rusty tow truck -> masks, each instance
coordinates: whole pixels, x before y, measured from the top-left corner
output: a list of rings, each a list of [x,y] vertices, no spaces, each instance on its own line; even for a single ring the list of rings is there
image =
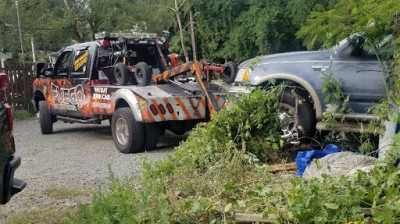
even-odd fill
[[[178,134],[182,134],[193,128],[197,123],[208,120],[211,114],[223,107],[226,102],[222,95],[220,86],[211,81],[215,75],[220,75],[226,83],[232,83],[235,79],[237,67],[232,61],[224,64],[212,64],[205,60],[198,62],[179,63],[179,55],[169,54],[167,38],[141,35],[100,33],[96,37],[96,41],[74,45],[65,48],[57,60],[54,66],[47,68],[43,62],[36,65],[36,78],[33,85],[34,92],[32,101],[39,115],[40,128],[43,134],[49,134],[53,132],[53,123],[57,121],[76,123],[100,124],[104,120],[109,120],[111,124],[112,136],[117,149],[123,153],[134,153],[155,148],[159,137],[166,129]]]

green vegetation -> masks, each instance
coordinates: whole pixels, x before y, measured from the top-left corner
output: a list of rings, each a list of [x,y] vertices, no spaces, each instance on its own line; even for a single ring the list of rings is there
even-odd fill
[[[322,180],[313,179],[307,182],[300,178],[269,174],[263,164],[270,164],[286,160],[288,156],[280,150],[282,143],[277,132],[279,121],[277,117],[278,100],[283,86],[266,90],[258,90],[239,99],[232,99],[232,107],[221,111],[207,124],[199,124],[184,142],[164,161],[153,163],[143,160],[144,173],[138,176],[139,186],[135,186],[131,180],[121,180],[111,175],[109,190],[95,193],[91,205],[79,205],[78,212],[69,215],[67,222],[78,223],[233,223],[235,213],[262,213],[264,217],[275,214],[278,223],[344,223],[348,222],[369,223],[400,223],[400,171],[394,164],[400,156],[400,133],[393,138],[394,144],[386,160],[381,162],[370,173],[360,172],[354,176],[326,177]],[[374,109],[380,117],[386,118],[389,111],[388,101],[400,104],[400,31],[399,20],[400,4],[398,0],[292,0],[236,1],[232,0],[164,1],[155,0],[135,1],[67,0],[63,2],[47,0],[20,0],[26,46],[32,36],[36,41],[38,50],[55,50],[72,42],[92,39],[94,33],[102,30],[113,31],[134,29],[150,32],[165,29],[172,31],[172,50],[181,51],[179,28],[173,18],[181,18],[185,27],[190,9],[196,13],[199,53],[202,57],[222,61],[227,59],[239,62],[258,55],[300,49],[302,39],[308,49],[334,46],[341,40],[356,32],[364,35],[366,41],[364,45],[374,51],[382,59],[388,60],[390,67],[382,66],[387,84],[388,99]],[[15,25],[14,1],[4,0],[0,5],[0,43],[7,51],[18,52]],[[331,105],[326,121],[332,121],[333,113],[346,111],[346,97],[341,93],[339,80],[332,73],[323,77],[324,87]],[[63,190],[49,189],[44,193],[53,197],[65,198]],[[390,33],[393,37],[387,41],[385,51],[381,52],[376,51]],[[184,43],[189,46],[189,31],[183,29]],[[362,140],[370,141],[361,135]]]
[[[236,210],[262,212],[263,208],[259,203],[251,203],[252,195],[266,194],[264,187],[274,183],[272,177],[261,164],[266,163],[281,162],[283,155],[278,149],[280,144],[277,131],[279,123],[277,115],[278,100],[282,87],[265,90],[258,90],[233,102],[233,106],[229,109],[224,109],[215,116],[210,123],[200,125],[193,130],[187,140],[175,149],[174,153],[165,160],[156,163],[142,162],[145,169],[140,178],[140,189],[135,190],[131,183],[113,178],[110,187],[109,192],[97,194],[93,200],[92,206],[82,205],[77,215],[71,221],[78,223],[84,222],[95,223],[106,220],[112,223],[117,222],[145,222],[149,223],[160,222],[175,222],[186,223],[211,222],[218,223],[224,220],[232,220],[232,212]],[[272,105],[267,108],[259,105]]]
[[[316,11],[311,12],[307,20],[307,24],[300,29],[297,33],[298,38],[304,39],[305,45],[310,49],[316,46],[334,47],[341,40],[347,38],[351,39],[353,34],[361,35],[365,41],[362,47],[367,50],[374,53],[380,61],[383,74],[382,78],[385,82],[386,86],[387,98],[369,110],[382,120],[389,120],[389,114],[393,113],[391,104],[400,105],[400,62],[399,58],[400,54],[400,13],[400,3],[396,0],[342,0],[330,9],[326,9],[318,7]],[[333,118],[334,113],[339,112],[348,112],[348,106],[349,96],[344,96],[341,89],[339,80],[332,73],[321,77],[324,83],[323,90],[327,95],[326,101],[330,102],[324,121],[330,124],[337,121]],[[358,148],[362,152],[367,152],[374,148],[371,137],[363,133],[355,138],[362,145]],[[375,129],[377,134],[385,129],[378,127],[373,119],[368,127]],[[397,113],[391,117],[398,118]],[[354,134],[350,137],[354,139]]]
[[[180,30],[177,17],[181,20],[184,42],[190,56],[192,51],[190,42],[189,11],[193,11],[195,15],[198,58],[207,58],[215,62],[229,60],[240,62],[259,55],[303,49],[301,41],[296,38],[295,34],[305,22],[307,16],[312,9],[321,8],[330,9],[336,0],[252,0],[248,1],[226,0],[217,0],[211,1],[201,0],[101,0],[18,0],[24,46],[27,60],[32,61],[32,54],[31,41],[33,40],[35,47],[37,59],[44,60],[49,59],[47,55],[73,43],[92,40],[95,33],[104,31],[115,32],[128,32],[132,31],[147,32],[155,32],[161,35],[161,30],[169,30],[171,34],[171,50],[180,53],[184,53],[181,43]],[[13,53],[14,59],[20,59],[20,47],[15,0],[2,0],[0,4],[0,50]]]
[[[20,213],[14,214],[16,213],[8,213],[3,215],[6,217],[10,216],[11,218],[5,223],[10,224],[53,224],[62,223],[65,218],[66,213],[71,213],[75,211],[77,209],[73,208],[63,208],[63,209],[52,207],[42,207],[44,208],[39,208],[33,209]]]
[[[278,149],[279,143],[275,141],[277,126],[276,110],[281,88],[274,88],[267,91],[258,90],[237,100],[230,110],[223,110],[207,124],[199,125],[190,135],[186,142],[182,143],[167,160],[154,163],[144,161],[143,165],[145,169],[142,175],[138,177],[141,186],[135,188],[131,181],[118,179],[111,175],[111,180],[108,191],[96,193],[91,205],[80,205],[78,212],[68,218],[69,223],[198,223],[234,223],[234,213],[260,213],[266,217],[276,215],[280,223],[322,223],[333,222],[338,223],[353,222],[366,223],[373,220],[377,223],[392,223],[400,221],[398,217],[400,211],[398,194],[400,187],[400,171],[394,164],[400,153],[400,134],[394,138],[395,143],[387,158],[369,173],[362,172],[350,177],[325,177],[322,181],[315,179],[307,182],[300,178],[270,174],[262,164],[280,161],[284,156]]]
[[[393,138],[394,143],[385,161],[381,161],[370,173],[360,171],[354,176],[326,177],[322,180],[313,179],[309,182],[294,177],[289,180],[271,174],[260,164],[275,162],[285,156],[279,151],[280,143],[275,140],[279,137],[275,131],[279,123],[276,117],[277,101],[281,89],[275,88],[265,92],[258,90],[236,101],[230,110],[224,110],[215,116],[209,124],[200,125],[192,132],[187,141],[180,145],[167,160],[155,163],[143,162],[145,170],[140,177],[140,187],[136,189],[131,184],[114,178],[107,193],[98,193],[94,199],[92,206],[81,206],[76,216],[69,219],[73,223],[106,221],[112,223],[125,222],[136,223],[209,223],[234,222],[233,213],[262,213],[265,218],[275,214],[278,223],[344,223],[348,222],[367,223],[400,223],[399,191],[400,187],[400,172],[395,164],[400,155],[400,133]],[[373,48],[383,40],[387,34],[393,34],[390,46],[399,46],[399,27],[395,16],[399,11],[400,4],[394,0],[341,0],[329,10],[318,4],[317,11],[312,12],[305,26],[297,33],[299,37],[304,38],[307,46],[311,48],[317,45],[332,46],[350,34],[358,32],[363,33],[366,40],[365,45]],[[394,55],[387,77],[389,100],[398,103],[399,81],[398,48],[392,47],[390,55]],[[324,77],[324,90],[329,93],[329,101],[346,101],[338,86],[338,80],[330,73]],[[240,19],[240,13],[236,14],[238,5],[231,3],[228,8],[232,10],[232,17]],[[222,20],[214,22],[231,27],[232,19]],[[208,52],[218,52],[222,45],[213,44]],[[340,104],[333,112],[346,110],[346,105]],[[387,114],[386,103],[380,110],[381,114]],[[251,4],[260,6],[251,10],[262,10],[261,3]],[[205,18],[216,18],[210,14]],[[245,24],[249,26],[254,19]],[[208,5],[200,0],[199,4]],[[230,36],[229,41],[235,39]]]
[[[50,187],[46,189],[41,193],[44,195],[59,199],[65,199],[83,196],[84,197],[89,197],[94,191],[78,189],[64,188],[62,188]]]
[[[13,119],[18,120],[24,120],[29,119],[35,116],[35,113],[29,112],[31,111],[23,110],[17,110],[13,112]]]
[[[297,33],[298,37],[304,39],[304,43],[309,49],[317,45],[323,45],[327,47],[332,47],[341,40],[349,37],[350,35],[358,33],[362,35],[365,39],[364,47],[369,48],[382,60],[387,60],[389,63],[389,69],[382,63],[382,69],[385,74],[384,78],[387,84],[386,89],[389,97],[388,101],[392,101],[399,105],[400,73],[399,60],[400,50],[400,18],[399,14],[400,10],[400,3],[396,0],[341,0],[331,10],[325,10],[321,8],[317,11],[311,12],[306,25],[301,28]],[[377,50],[380,46],[380,51]]]

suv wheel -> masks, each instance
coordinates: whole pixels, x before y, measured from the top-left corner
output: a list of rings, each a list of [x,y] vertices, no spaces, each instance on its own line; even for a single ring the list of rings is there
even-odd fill
[[[120,108],[116,110],[112,118],[112,134],[114,142],[116,146],[119,151],[126,154],[129,153],[137,153],[142,151],[143,149],[144,132],[143,125],[135,120],[133,113],[129,107],[123,107],[125,108]]]
[[[53,119],[50,110],[46,101],[40,101],[39,104],[39,121],[41,129],[42,134],[51,134],[53,131]]]
[[[305,137],[310,137],[314,134],[316,122],[315,115],[312,104],[308,101],[299,96],[294,96],[287,91],[283,92],[279,106],[279,112],[278,116],[281,121],[280,131],[281,137],[284,141],[291,143],[299,143],[300,138]]]

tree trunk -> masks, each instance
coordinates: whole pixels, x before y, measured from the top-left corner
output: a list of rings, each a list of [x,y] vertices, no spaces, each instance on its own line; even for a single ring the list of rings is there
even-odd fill
[[[175,10],[174,10],[176,14],[179,28],[180,32],[180,36],[181,40],[182,48],[185,58],[186,62],[189,62],[189,58],[184,41],[184,31],[183,29],[181,20],[180,15],[180,7],[178,5],[177,0],[175,0]]]
[[[74,16],[75,29],[76,27],[75,31],[78,37],[78,40],[81,44],[84,40],[84,35],[81,28],[79,23],[79,19],[75,17]],[[68,11],[71,12],[71,8],[69,7],[68,0],[64,0],[64,3]]]
[[[192,46],[193,56],[193,61],[197,61],[196,43],[195,35],[194,20],[193,15],[193,11],[191,8],[190,13],[190,19],[191,35]]]

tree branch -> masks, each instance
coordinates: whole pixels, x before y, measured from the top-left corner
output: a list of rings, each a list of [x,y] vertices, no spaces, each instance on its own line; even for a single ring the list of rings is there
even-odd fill
[[[176,10],[173,8],[165,5],[155,4],[154,5],[154,6],[166,8],[171,10],[175,12]]]
[[[179,7],[180,10],[186,2],[186,0],[183,0],[183,1]]]

